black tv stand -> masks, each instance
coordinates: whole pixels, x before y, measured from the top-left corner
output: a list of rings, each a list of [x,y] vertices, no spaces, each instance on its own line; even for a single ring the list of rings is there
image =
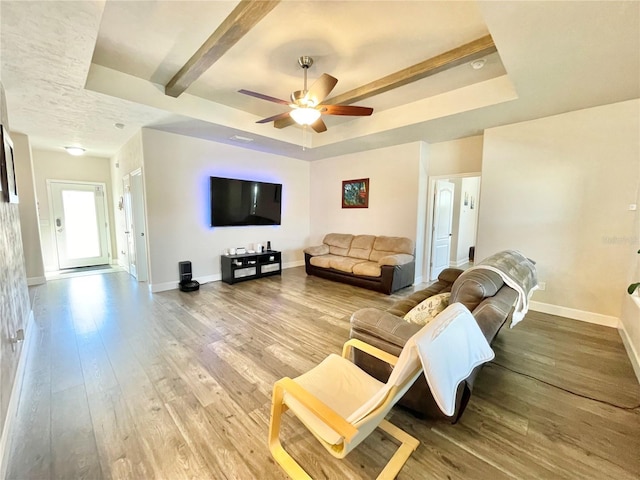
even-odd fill
[[[273,275],[281,275],[281,252],[272,250],[259,253],[252,253],[233,255],[225,255],[221,256],[221,263],[222,281],[229,284],[233,284],[242,281],[255,279]]]

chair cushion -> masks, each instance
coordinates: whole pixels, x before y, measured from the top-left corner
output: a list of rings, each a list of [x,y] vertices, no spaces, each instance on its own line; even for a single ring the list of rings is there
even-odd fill
[[[483,270],[474,269],[463,272],[456,280],[451,289],[451,303],[459,302],[465,305],[472,313],[475,309],[485,298],[494,296],[504,284],[502,279],[499,274],[489,270]]]
[[[345,419],[349,417],[381,390],[386,386],[363,371],[351,362],[335,354],[331,354],[313,369],[294,379],[294,381]],[[333,445],[341,444],[343,439],[339,434],[329,427],[293,397],[285,393],[284,402],[295,414],[316,436]]]
[[[411,309],[404,317],[405,320],[411,323],[425,325],[432,320],[449,305],[449,301],[451,294],[450,292],[445,292],[430,297],[420,303]]]

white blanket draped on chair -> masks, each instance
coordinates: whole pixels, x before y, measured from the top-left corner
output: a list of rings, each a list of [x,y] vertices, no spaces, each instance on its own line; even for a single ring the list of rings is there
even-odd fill
[[[530,299],[534,291],[538,289],[537,275],[534,263],[518,251],[512,250],[506,250],[490,256],[483,260],[477,265],[467,270],[482,269],[490,270],[501,276],[505,284],[512,288],[518,293],[518,298],[514,310],[510,327],[512,328],[523,319],[528,310]]]
[[[462,303],[454,303],[449,306],[409,341],[415,343],[424,371],[425,376],[433,397],[441,411],[450,417],[455,413],[456,393],[459,383],[469,376],[475,367],[493,359],[495,355],[472,314]]]

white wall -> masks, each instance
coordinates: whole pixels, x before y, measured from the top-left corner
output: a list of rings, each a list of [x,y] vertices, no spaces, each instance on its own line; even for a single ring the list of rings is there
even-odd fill
[[[454,210],[454,225],[452,238],[451,259],[452,266],[459,266],[469,261],[469,248],[475,245],[477,221],[479,207],[478,203],[479,199],[480,177],[465,177],[461,178],[452,179],[456,187]]]
[[[113,218],[110,160],[106,158],[86,156],[72,156],[63,151],[59,152],[53,151],[32,149],[33,169],[41,232],[42,251],[45,268],[48,271],[58,269],[58,260],[52,226],[46,180],[60,180],[98,182],[106,184],[105,192],[107,196],[107,200],[110,229],[110,238],[112,255],[115,255],[114,216]]]
[[[632,362],[637,377],[640,382],[640,290],[636,290],[635,295],[624,295],[620,320],[620,332]],[[636,252],[640,249],[640,215],[635,215],[635,222],[629,236],[631,240],[629,251],[629,273],[626,284],[640,282],[640,254]],[[638,167],[638,178],[635,204],[640,207],[640,161]]]
[[[308,245],[310,217],[309,204],[309,180],[310,166],[308,162],[184,136],[144,128],[142,134],[146,196],[151,288],[156,291],[178,287],[178,261],[188,260],[192,262],[194,278],[200,280],[216,280],[220,278],[220,255],[228,248],[241,246],[250,247],[255,243],[265,244],[270,239],[273,249],[282,251],[284,267],[303,264],[303,248]],[[217,176],[283,183],[282,204],[282,222],[281,226],[210,227],[209,176]]]
[[[121,199],[123,196],[123,177],[128,174],[142,167],[143,165],[142,132],[138,131],[134,136],[125,143],[118,152],[110,161],[110,168],[112,180],[112,184],[111,207],[114,213],[114,223],[113,221],[116,247],[114,255],[117,260],[119,265],[127,269],[129,268],[127,238],[124,232],[127,230],[125,223],[124,211],[119,208]]]
[[[16,175],[18,186],[20,222],[25,260],[25,265],[28,285],[34,285],[46,283],[41,244],[38,217],[38,207],[36,198],[31,147],[28,136],[20,133],[12,132],[11,137],[14,144],[14,152]]]
[[[483,136],[479,135],[450,141],[431,144],[429,146],[429,161],[428,176],[438,176],[458,174],[477,172],[481,172],[483,149]]]
[[[546,290],[535,293],[534,300],[538,302],[537,308],[574,318],[615,325],[619,317],[629,275],[629,262],[633,251],[639,247],[636,226],[638,212],[628,211],[628,205],[636,202],[639,179],[640,146],[639,99],[486,130],[485,134],[478,238],[476,254],[477,261],[506,247],[518,249],[537,262],[539,280],[546,282]]]
[[[408,237],[416,242],[416,274],[420,278],[424,233],[424,218],[425,214],[427,145],[422,142],[412,143],[356,153],[314,161],[311,165],[311,244],[318,245],[327,233],[349,233]],[[369,208],[342,209],[342,181],[369,177]]]
[[[311,242],[315,245],[320,244],[327,233],[341,233],[401,236],[416,240],[421,142],[411,143],[314,161],[311,165]],[[369,177],[369,208],[342,209],[342,181]]]

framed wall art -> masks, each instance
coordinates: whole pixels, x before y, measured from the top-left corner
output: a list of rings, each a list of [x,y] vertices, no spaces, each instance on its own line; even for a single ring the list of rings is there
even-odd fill
[[[15,168],[14,151],[13,144],[9,135],[8,131],[4,125],[0,125],[0,144],[1,148],[0,157],[0,174],[2,186],[2,195],[5,200],[11,203],[18,203],[17,181],[16,180]]]
[[[369,196],[369,178],[364,179],[348,180],[342,182],[342,208],[368,208]]]

